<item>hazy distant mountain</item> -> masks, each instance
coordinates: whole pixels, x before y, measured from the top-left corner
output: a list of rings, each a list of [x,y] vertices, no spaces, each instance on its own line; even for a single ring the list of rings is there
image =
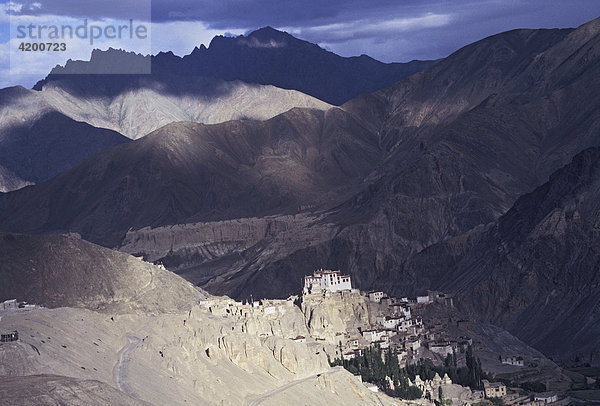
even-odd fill
[[[238,81],[230,82],[212,78],[174,74],[167,74],[162,76],[128,75],[88,75],[62,76],[57,80],[50,81],[39,91],[30,91],[31,101],[40,99],[62,113],[74,119],[86,122],[97,127],[112,129],[119,132],[132,139],[140,138],[153,131],[172,122],[186,121],[212,124],[237,119],[265,120],[295,107],[329,109],[331,105],[296,91],[282,89],[272,86],[249,84]],[[93,51],[91,66],[98,60],[111,59],[123,52],[110,50],[105,52]]]
[[[59,173],[73,167],[96,152],[126,141],[119,135],[92,127],[113,130],[135,140],[169,123],[186,121],[212,124],[237,119],[266,120],[295,107],[329,109],[331,105],[295,90],[285,90],[271,85],[306,91],[313,90],[323,99],[341,102],[362,92],[377,90],[428,66],[429,62],[405,64],[384,64],[367,57],[343,58],[281,32],[267,28],[255,32],[246,38],[215,38],[209,50],[202,48],[183,58],[175,57],[172,53],[146,57],[133,53],[111,49],[107,51],[94,50],[89,62],[69,60],[64,67],[57,67],[31,91],[18,87],[0,90],[0,191],[9,191],[50,179]],[[153,75],[98,74],[117,64],[141,67],[152,59]],[[83,122],[94,127],[83,125],[72,120]],[[317,71],[328,73],[316,75]]]
[[[48,104],[36,97],[30,97],[33,92],[20,87],[0,89],[0,191],[11,191],[27,185],[46,181],[61,172],[75,166],[99,151],[127,142],[128,139],[113,131],[96,128],[85,123],[76,121],[56,111]]]
[[[358,57],[345,58],[325,50],[314,44],[298,39],[287,33],[267,27],[253,32],[247,36],[232,37],[216,36],[207,48],[203,45],[199,48],[195,48],[191,54],[180,58],[171,53],[160,53],[152,58],[152,74],[159,77],[172,76],[196,76],[276,86],[285,89],[294,89],[329,103],[339,105],[358,95],[375,91],[391,85],[430,66],[435,61],[414,61],[407,63],[396,63],[386,64],[375,60],[365,55]],[[40,90],[53,81],[62,81],[66,75],[110,71],[115,62],[125,65],[143,66],[147,61],[146,57],[130,53],[114,51],[110,54],[95,51],[90,62],[70,61],[63,67],[56,67],[47,78],[36,85],[35,89]]]

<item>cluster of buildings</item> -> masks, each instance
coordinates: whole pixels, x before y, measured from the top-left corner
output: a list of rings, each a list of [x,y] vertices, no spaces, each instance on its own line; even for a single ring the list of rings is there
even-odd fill
[[[368,328],[358,330],[359,335],[348,332],[340,336],[342,345],[342,359],[350,360],[363,353],[363,349],[376,344],[382,349],[391,348],[395,349],[402,367],[423,357],[441,360],[452,354],[463,352],[474,343],[472,338],[462,334],[471,327],[470,321],[462,319],[445,319],[436,312],[425,312],[429,305],[436,304],[450,308],[454,307],[453,297],[445,293],[433,291],[414,297],[389,297],[382,291],[374,291],[364,294],[352,288],[351,277],[336,270],[319,269],[311,275],[304,277],[303,295],[315,295],[332,296],[337,293],[342,298],[349,292],[358,296],[362,295],[369,304],[369,313],[376,316],[370,320]],[[453,392],[452,397],[464,404],[483,399],[501,398],[512,404],[523,406],[539,406],[557,401],[556,393],[544,394],[510,400],[505,383],[483,380],[483,391],[471,391],[458,385],[454,385],[448,376],[441,377],[437,375],[431,380],[424,380],[417,376],[412,384],[420,388],[426,396],[436,397],[440,388],[444,391]],[[525,367],[525,362],[522,356],[500,356],[500,361],[506,365]],[[457,329],[449,329],[448,323],[454,325]],[[449,330],[454,331],[455,336],[449,336]],[[297,341],[305,341],[305,337],[298,337]]]
[[[370,323],[369,329],[359,329],[360,337],[346,334],[344,340],[342,357],[347,360],[352,359],[361,354],[364,347],[378,344],[382,349],[394,348],[398,354],[399,360],[402,365],[420,358],[424,348],[443,357],[463,349],[473,342],[467,337],[461,341],[444,340],[442,335],[433,333],[425,326],[422,318],[415,315],[415,311],[435,303],[450,307],[454,306],[452,296],[441,292],[430,291],[425,295],[397,298],[388,296],[382,291],[374,291],[367,294],[368,300],[372,305],[372,310],[377,312],[376,323]],[[353,289],[350,275],[344,275],[338,270],[318,269],[312,275],[304,276],[303,295],[322,295],[343,294],[349,292],[360,295],[360,291]]]
[[[217,300],[204,300],[199,303],[211,313],[221,316],[236,316],[247,317],[251,315],[262,315],[278,317],[283,315],[295,306],[292,300],[271,300],[265,299],[253,301],[239,302],[232,299],[223,300],[218,298]]]
[[[398,299],[392,298],[388,298],[383,291],[379,291],[369,292],[369,299],[375,302],[385,301],[385,299],[394,300],[399,300],[405,303],[409,303],[413,305],[426,306],[430,304],[436,303],[440,303],[446,306],[450,307],[454,306],[453,298],[451,295],[440,292],[434,291],[428,291],[426,295],[419,295],[415,297],[405,297]]]
[[[473,342],[466,336],[462,341],[449,341],[441,334],[434,332],[431,327],[425,323],[422,317],[416,315],[425,307],[434,303],[450,307],[454,306],[452,296],[439,292],[431,291],[426,295],[414,297],[405,297],[399,298],[389,297],[382,291],[368,292],[369,301],[378,304],[381,315],[377,316],[377,328],[362,332],[363,336],[370,343],[378,343],[383,348],[391,347],[396,349],[401,365],[405,365],[412,360],[418,360],[423,354],[425,349],[444,358],[449,354],[460,351]]]

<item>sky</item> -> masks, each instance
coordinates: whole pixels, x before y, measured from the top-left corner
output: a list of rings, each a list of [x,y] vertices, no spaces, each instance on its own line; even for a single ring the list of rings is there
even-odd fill
[[[318,0],[41,0],[0,0],[0,88],[18,84],[29,87],[48,73],[53,66],[65,63],[66,59],[88,59],[92,49],[121,48],[145,54],[169,50],[180,56],[190,53],[195,46],[208,45],[215,35],[241,35],[265,26],[281,29],[344,56],[366,54],[385,62],[404,62],[416,59],[436,59],[444,57],[468,44],[493,34],[517,28],[556,28],[575,27],[600,16],[600,0]],[[85,20],[104,34],[90,43],[91,33],[85,39],[69,38],[67,52],[25,52],[17,48],[25,41],[31,42],[31,37],[18,38],[17,26],[26,27],[31,24],[37,29],[42,26],[81,26]],[[143,39],[124,36],[109,39],[107,33],[115,33],[113,27],[128,24],[130,20],[145,27],[147,34]]]

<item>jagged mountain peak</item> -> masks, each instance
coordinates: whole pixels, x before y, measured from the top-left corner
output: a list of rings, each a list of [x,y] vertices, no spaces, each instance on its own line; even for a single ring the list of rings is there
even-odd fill
[[[245,36],[232,37],[226,36],[217,36],[212,39],[208,48],[203,45],[194,48],[190,54],[180,57],[168,52],[162,52],[152,57],[119,50],[93,51],[90,61],[68,61],[64,67],[58,66],[46,78],[35,85],[34,90],[41,90],[50,82],[62,83],[67,73],[80,74],[94,74],[98,77],[108,76],[99,73],[112,73],[105,82],[128,82],[116,77],[113,73],[148,73],[151,66],[151,77],[160,79],[182,77],[208,77],[231,81],[238,80],[248,83],[276,86],[285,89],[296,90],[331,104],[339,105],[360,94],[376,91],[399,81],[430,66],[434,61],[412,61],[408,63],[398,63],[386,64],[367,57],[345,58],[328,51],[315,44],[296,38],[290,34],[270,27],[264,27]],[[79,81],[84,82],[90,78],[79,76]],[[119,68],[128,67],[122,72],[117,72],[115,66]]]
[[[267,26],[251,32],[245,35],[233,36],[218,35],[213,38],[208,48],[217,48],[226,44],[236,46],[240,46],[252,48],[280,48],[294,44],[294,45],[307,44],[313,46],[315,45],[306,41],[299,39],[284,31],[278,30],[269,26]]]
[[[264,44],[264,46],[282,46],[297,42],[307,42],[296,38],[288,33],[284,31],[280,31],[269,26],[258,29],[250,33],[246,38],[256,40],[260,44]]]

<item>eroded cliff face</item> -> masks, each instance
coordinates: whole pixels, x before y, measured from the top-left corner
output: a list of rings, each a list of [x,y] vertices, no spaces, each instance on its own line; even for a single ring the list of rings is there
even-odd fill
[[[132,405],[136,399],[156,405],[173,404],[241,405],[256,402],[277,404],[276,400],[288,404],[299,404],[302,392],[308,393],[316,404],[379,404],[380,400],[355,377],[343,370],[330,368],[321,344],[297,342],[289,339],[308,332],[300,309],[289,302],[269,303],[261,307],[234,305],[230,299],[214,298],[207,304],[194,306],[190,310],[152,316],[141,314],[103,314],[83,309],[64,308],[56,309],[39,309],[14,313],[3,317],[0,326],[4,329],[17,329],[21,335],[21,341],[0,347],[0,388],[13,396],[20,384],[26,385],[27,380],[13,382],[14,388],[5,388],[2,376],[18,377],[33,374],[92,380],[127,393]],[[89,393],[89,404],[101,404],[93,393]],[[74,396],[79,394],[77,385],[72,384]],[[386,396],[380,397],[386,403]]]
[[[336,346],[342,341],[349,337],[360,337],[359,329],[365,330],[370,328],[376,324],[376,304],[369,302],[368,298],[355,291],[349,292],[345,291],[326,295],[316,294],[304,295],[301,303],[302,312],[311,336],[315,338]]]
[[[240,271],[246,272],[249,279],[265,265],[282,259],[305,246],[315,245],[333,238],[339,227],[325,221],[323,214],[311,213],[301,213],[296,215],[271,216],[260,218],[243,218],[232,220],[186,224],[153,228],[147,227],[140,230],[130,230],[118,250],[136,255],[142,255],[148,261],[163,263],[167,268],[179,274],[194,283],[211,286],[216,294],[229,290],[227,280],[229,276],[239,276]],[[277,297],[287,297],[298,292],[305,270],[298,269],[287,274],[288,278]],[[237,293],[231,296],[247,299],[252,294],[256,297],[270,296],[260,289],[253,290],[256,284],[252,283],[245,289],[236,285]]]
[[[185,404],[234,405],[275,402],[284,393],[299,404],[302,392],[310,393],[315,404],[381,404],[379,399],[347,371],[330,368],[323,343],[295,339],[310,336],[303,314],[292,298],[288,300],[267,300],[246,304],[224,297],[209,296],[175,274],[137,258],[88,243],[75,236],[30,236],[0,233],[0,249],[10,261],[4,262],[0,272],[12,284],[0,286],[0,295],[52,307],[19,309],[0,312],[0,331],[19,331],[20,340],[0,345],[0,392],[5,399],[22,399],[20,404],[43,405],[75,402],[80,398],[85,405],[126,404],[181,405]],[[38,391],[29,390],[33,375],[39,375]]]

